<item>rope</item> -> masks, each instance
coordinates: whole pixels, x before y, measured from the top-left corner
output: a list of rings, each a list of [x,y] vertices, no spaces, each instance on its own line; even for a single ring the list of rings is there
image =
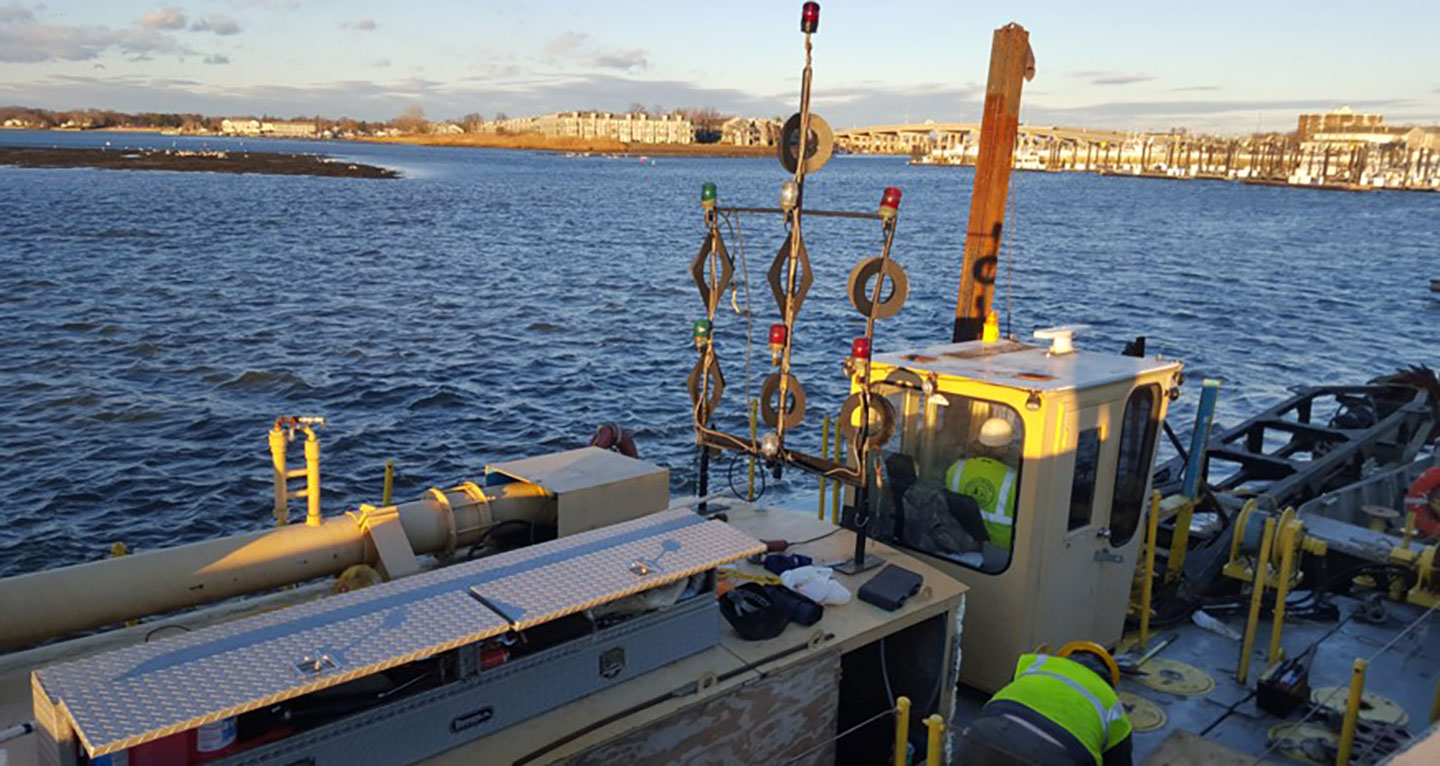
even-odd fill
[[[1440,607],[1440,601],[1429,608],[1397,634],[1387,643],[1368,657],[1366,661],[1367,665],[1391,648]],[[1335,687],[1325,699],[1318,703],[1313,705],[1310,710],[1293,728],[1297,730],[1319,712],[1323,709],[1327,709],[1335,698],[1343,693],[1348,694],[1349,686],[1348,684]],[[1258,766],[1267,757],[1274,753],[1280,746],[1283,740],[1276,739],[1263,754],[1250,763],[1250,766]]]
[[[725,212],[722,216],[736,243],[738,260],[740,261],[742,277],[745,290],[745,305],[744,312],[746,323],[745,364],[746,399],[747,407],[752,398],[752,364],[751,359],[753,339],[753,315],[751,309],[751,291],[748,273],[748,266],[738,212],[734,216],[733,222],[729,213]],[[735,288],[736,293],[739,289],[738,283]]]
[[[839,733],[833,737],[826,739],[806,750],[798,755],[781,762],[782,766],[797,762],[818,750],[837,741],[842,738],[884,717],[895,714],[895,709],[885,709],[865,720]]]

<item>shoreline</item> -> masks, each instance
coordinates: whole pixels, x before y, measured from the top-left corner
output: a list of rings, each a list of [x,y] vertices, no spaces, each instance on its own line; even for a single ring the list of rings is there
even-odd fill
[[[27,168],[91,168],[113,170],[153,170],[191,172],[212,172],[236,174],[289,175],[382,179],[398,178],[401,174],[391,169],[336,160],[326,156],[261,152],[183,151],[174,150],[24,147],[0,147],[0,165]]]
[[[776,156],[775,147],[743,146],[724,144],[668,144],[628,143],[606,138],[553,137],[527,133],[523,134],[418,134],[340,139],[355,142],[451,147],[524,150],[560,153],[595,154],[629,156],[767,158]]]

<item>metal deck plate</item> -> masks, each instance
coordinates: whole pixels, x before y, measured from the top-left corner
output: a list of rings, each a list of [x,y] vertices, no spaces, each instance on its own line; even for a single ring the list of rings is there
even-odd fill
[[[90,757],[103,755],[430,656],[515,629],[524,628],[670,582],[762,550],[765,546],[726,525],[683,510],[669,511],[472,562],[463,563],[338,596],[36,671],[36,678],[73,725]],[[319,672],[307,672],[296,665],[308,659],[325,665]]]

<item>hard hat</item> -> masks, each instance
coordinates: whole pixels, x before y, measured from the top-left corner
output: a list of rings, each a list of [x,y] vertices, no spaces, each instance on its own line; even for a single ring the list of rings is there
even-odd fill
[[[1113,657],[1103,646],[1091,641],[1075,641],[1066,644],[1059,652],[1057,656],[1066,658],[1077,652],[1087,652],[1100,658],[1109,672],[1110,678],[1110,686],[1117,687],[1120,679],[1120,669]]]
[[[1008,420],[998,417],[993,417],[988,419],[983,423],[977,440],[983,445],[990,447],[1004,447],[1009,445],[1013,437],[1013,428]]]

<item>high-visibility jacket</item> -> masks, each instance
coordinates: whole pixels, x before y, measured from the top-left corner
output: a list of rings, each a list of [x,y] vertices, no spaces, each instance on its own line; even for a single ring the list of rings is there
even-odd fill
[[[1069,659],[1039,654],[1024,654],[1019,659],[1014,680],[993,696],[992,701],[1009,700],[1029,708],[1068,731],[1094,756],[1097,764],[1102,763],[1104,753],[1119,744],[1131,734],[1132,727],[1115,690],[1102,678],[1084,666]]]
[[[945,478],[947,488],[951,491],[969,496],[976,500],[990,540],[996,546],[1005,550],[1010,549],[1014,518],[1014,506],[1016,486],[1016,472],[998,460],[986,457],[959,458],[947,470]]]

